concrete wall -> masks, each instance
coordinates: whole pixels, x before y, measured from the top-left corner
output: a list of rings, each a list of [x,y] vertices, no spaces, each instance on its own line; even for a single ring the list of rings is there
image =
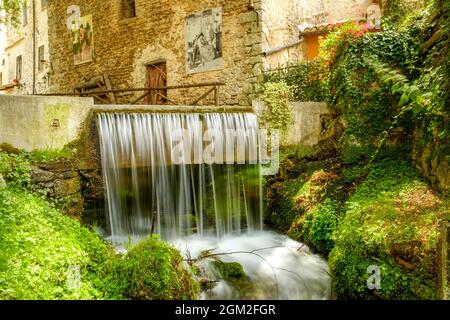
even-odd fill
[[[319,143],[319,141],[326,137],[324,132],[322,132],[322,116],[331,113],[326,103],[322,102],[292,102],[292,106],[294,114],[294,122],[288,131],[286,136],[280,143],[284,145],[296,145],[313,146]],[[264,103],[260,101],[253,101],[253,107],[256,114],[261,115],[265,107]]]
[[[63,147],[70,142],[77,138],[79,131],[81,125],[88,115],[93,105],[93,98],[51,97],[25,96],[7,95],[0,95],[0,143],[8,143],[17,148],[29,151],[37,149],[58,149]]]

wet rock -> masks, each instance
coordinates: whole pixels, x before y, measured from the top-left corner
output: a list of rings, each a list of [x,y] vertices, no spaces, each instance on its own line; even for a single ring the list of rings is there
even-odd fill
[[[71,178],[73,179],[60,180],[56,180],[54,183],[54,196],[59,197],[67,196],[68,195],[72,195],[80,191],[81,189],[80,183],[78,178]]]
[[[77,176],[77,173],[73,171],[66,171],[61,174],[63,179],[69,179],[73,178]]]
[[[46,182],[52,181],[55,177],[55,174],[51,172],[37,168],[33,168],[31,172],[31,177],[33,181],[37,183]]]

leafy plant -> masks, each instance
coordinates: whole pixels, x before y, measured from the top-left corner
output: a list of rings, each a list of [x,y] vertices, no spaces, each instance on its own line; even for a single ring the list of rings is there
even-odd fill
[[[266,104],[260,121],[270,129],[282,130],[282,132],[286,132],[293,121],[293,111],[290,105],[292,98],[291,88],[284,82],[280,82],[274,83],[270,82],[265,84],[263,93],[261,94],[262,99]]]
[[[306,62],[302,62],[297,65],[265,73],[264,83],[273,82],[285,82],[291,89],[294,101],[313,101],[318,102],[327,101],[329,96],[327,69],[321,61],[317,60]]]
[[[0,174],[2,174],[8,185],[14,188],[22,189],[26,190],[30,189],[31,185],[31,170],[29,162],[25,160],[22,156],[14,154],[7,154],[0,151]]]

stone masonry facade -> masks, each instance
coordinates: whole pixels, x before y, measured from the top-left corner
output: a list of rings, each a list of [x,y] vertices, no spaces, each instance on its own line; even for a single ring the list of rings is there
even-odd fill
[[[135,17],[123,19],[123,0],[94,1],[86,0],[61,0],[49,2],[49,38],[52,67],[59,72],[52,76],[50,83],[50,93],[73,92],[74,86],[82,81],[98,75],[107,74],[114,89],[133,88],[141,88],[146,86],[146,66],[157,61],[166,61],[167,86],[215,82],[225,82],[227,86],[221,87],[219,103],[223,105],[233,105],[250,106],[257,95],[259,83],[263,76],[264,70],[277,68],[304,60],[306,56],[304,44],[299,42],[299,25],[306,22],[310,24],[331,23],[347,19],[363,19],[368,5],[377,1],[369,0],[325,0],[317,1],[295,0],[203,0],[193,1],[171,0],[135,0]],[[214,8],[222,8],[222,44],[224,64],[223,69],[189,74],[186,71],[185,52],[185,18],[191,14]],[[69,16],[67,12],[68,6],[79,6],[81,16],[92,15],[94,42],[94,57],[92,62],[75,65],[71,49],[72,38],[66,22]],[[188,104],[208,89],[202,88],[169,90],[168,97],[179,105]],[[117,93],[116,98],[119,103],[126,103],[143,93]],[[199,104],[212,104],[214,100],[212,94]]]
[[[147,0],[136,1],[136,17],[126,19],[122,19],[122,1],[118,0],[102,1],[74,0],[68,1],[63,0],[50,2],[49,27],[50,51],[53,68],[59,72],[52,77],[50,92],[72,92],[75,84],[86,78],[107,73],[113,88],[145,87],[146,64],[163,60],[167,63],[167,86],[211,82],[224,82],[228,84],[220,90],[220,104],[250,106],[255,93],[255,86],[263,69],[261,21],[261,1],[252,1],[252,6],[248,0],[224,1],[203,0],[199,1]],[[219,7],[222,8],[223,21],[222,25],[223,31],[222,35],[224,68],[220,70],[190,74],[186,74],[185,59],[184,24],[185,17],[193,13]],[[95,54],[93,62],[75,65],[71,51],[71,35],[66,26],[68,5],[76,5],[81,8],[81,16],[93,14],[93,22]],[[186,103],[205,92],[205,88],[193,89],[169,90],[168,97],[180,104]],[[118,101],[129,101],[141,93],[119,96]],[[212,98],[202,104],[212,104]]]
[[[39,0],[34,0],[34,7],[35,19],[34,23],[35,31],[33,34],[33,1],[26,2],[26,6],[21,10],[26,10],[26,14],[21,13],[21,20],[19,24],[16,28],[9,26],[6,31],[6,41],[4,50],[4,54],[0,62],[0,71],[2,74],[2,85],[7,85],[17,83],[18,85],[12,88],[8,93],[23,94],[33,94],[33,68],[35,68],[35,93],[44,93],[48,91],[48,83],[52,73],[49,61],[48,34],[47,9],[47,1]],[[17,80],[17,59],[20,55],[22,59],[21,65],[22,73],[21,78]],[[41,60],[45,60],[39,69],[39,48],[43,49],[43,56]],[[35,64],[33,67],[33,53],[35,53]],[[35,50],[33,50],[33,42],[35,46]],[[26,16],[26,20],[24,22],[24,16]],[[32,40],[34,35],[35,41]]]

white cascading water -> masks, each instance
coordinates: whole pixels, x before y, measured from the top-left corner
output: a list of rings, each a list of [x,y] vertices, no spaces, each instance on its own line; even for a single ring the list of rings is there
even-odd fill
[[[179,248],[186,256],[195,257],[205,250],[212,250],[216,253],[230,253],[219,257],[226,262],[240,262],[253,285],[244,289],[225,281],[219,281],[214,288],[203,293],[203,299],[327,299],[330,294],[329,276],[326,261],[310,252],[306,246],[276,233],[263,231],[263,208],[260,166],[259,161],[251,161],[259,158],[258,122],[256,116],[250,113],[106,113],[98,115],[98,125],[107,210],[107,217],[110,239],[118,247],[132,240],[137,241],[155,232]],[[203,267],[212,279],[218,276],[211,263],[205,262]],[[236,144],[243,148],[246,161],[242,161],[235,152]],[[205,161],[205,156],[212,156],[214,161]],[[231,162],[226,156],[229,149],[232,156]],[[222,154],[216,150],[224,150]]]

